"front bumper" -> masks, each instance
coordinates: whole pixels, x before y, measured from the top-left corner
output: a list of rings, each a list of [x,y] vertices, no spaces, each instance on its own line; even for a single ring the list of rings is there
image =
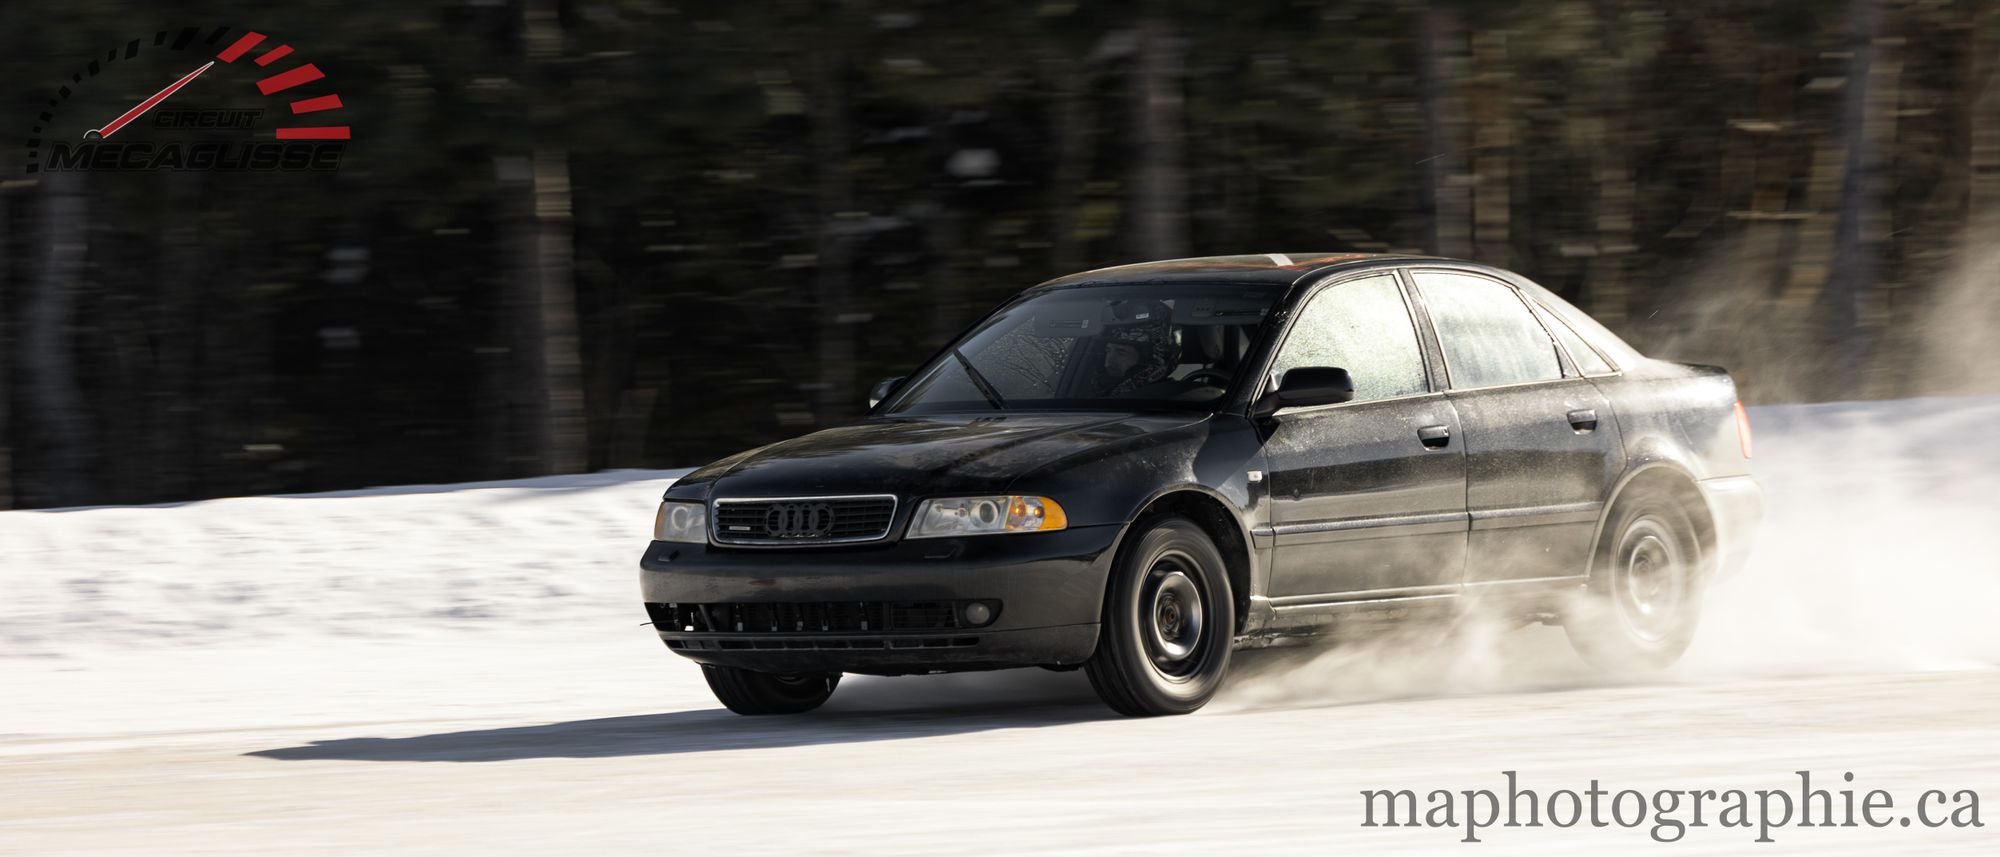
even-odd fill
[[[672,651],[702,663],[775,672],[840,672],[894,674],[1082,663],[1094,651],[1105,588],[1120,526],[1075,527],[1060,532],[904,541],[883,546],[807,548],[719,548],[712,545],[652,542],[641,559],[641,590],[658,634]],[[947,622],[928,620],[920,625],[880,618],[910,605],[958,605],[977,600],[998,607],[988,624],[973,626],[957,615]],[[685,623],[670,618],[690,616],[689,604],[698,619]]]
[[[1718,578],[1725,578],[1740,572],[1747,563],[1764,510],[1763,493],[1759,484],[1751,476],[1736,476],[1702,480],[1698,484],[1711,512],[1715,531]]]

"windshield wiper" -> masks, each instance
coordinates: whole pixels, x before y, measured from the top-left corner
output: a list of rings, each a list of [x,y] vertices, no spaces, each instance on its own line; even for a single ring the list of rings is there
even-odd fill
[[[959,348],[954,347],[950,352],[966,370],[970,379],[979,391],[996,410],[1005,410],[1005,400],[993,385],[980,373],[969,359],[962,352]]]

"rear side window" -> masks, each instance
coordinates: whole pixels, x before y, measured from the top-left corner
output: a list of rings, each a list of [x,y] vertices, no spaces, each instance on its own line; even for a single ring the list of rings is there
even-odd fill
[[[1555,344],[1525,302],[1512,288],[1487,278],[1445,272],[1414,272],[1414,278],[1437,330],[1453,388],[1465,389],[1561,379],[1562,367]]]
[[[1355,384],[1357,402],[1428,392],[1428,382],[1422,355],[1408,309],[1393,273],[1344,282],[1323,290],[1308,299],[1272,365],[1273,383],[1280,383],[1284,372],[1296,367],[1336,367],[1348,370]]]
[[[1547,328],[1561,343],[1579,369],[1582,375],[1591,376],[1610,374],[1615,370],[1602,357],[1565,323],[1545,308],[1537,306],[1536,312]]]

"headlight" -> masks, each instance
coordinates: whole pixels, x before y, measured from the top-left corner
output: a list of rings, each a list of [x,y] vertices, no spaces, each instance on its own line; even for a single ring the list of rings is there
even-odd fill
[[[659,541],[693,543],[707,543],[707,507],[700,503],[665,501],[660,504],[656,517],[654,529],[654,538]]]
[[[926,500],[917,507],[907,538],[926,538],[1001,533],[1051,531],[1066,529],[1066,516],[1061,506],[1051,499],[1035,496],[988,496]]]

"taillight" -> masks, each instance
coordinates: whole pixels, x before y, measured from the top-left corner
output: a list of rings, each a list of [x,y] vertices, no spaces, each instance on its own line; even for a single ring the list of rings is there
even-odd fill
[[[1734,411],[1740,450],[1746,461],[1752,457],[1753,438],[1752,429],[1745,410],[1740,400],[1734,404]]]

